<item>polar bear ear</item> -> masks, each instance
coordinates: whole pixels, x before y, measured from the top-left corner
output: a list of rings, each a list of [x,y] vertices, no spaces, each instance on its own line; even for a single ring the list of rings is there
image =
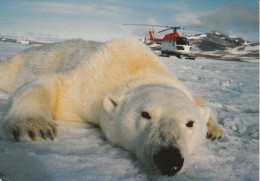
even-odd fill
[[[203,116],[203,121],[205,121],[207,123],[210,117],[210,115],[211,111],[209,106],[203,106],[199,107],[201,112],[202,118]]]
[[[103,104],[105,110],[109,113],[110,113],[114,110],[115,110],[117,106],[118,106],[122,99],[122,97],[120,96],[115,95],[111,94],[107,94],[104,99]]]

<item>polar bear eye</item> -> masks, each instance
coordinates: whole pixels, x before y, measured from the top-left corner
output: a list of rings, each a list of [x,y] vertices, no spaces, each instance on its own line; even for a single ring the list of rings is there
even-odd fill
[[[194,121],[188,121],[190,122],[186,123],[186,126],[189,127],[193,127]]]
[[[142,113],[141,111],[141,116],[146,119],[151,119],[151,117],[148,112],[144,111]]]

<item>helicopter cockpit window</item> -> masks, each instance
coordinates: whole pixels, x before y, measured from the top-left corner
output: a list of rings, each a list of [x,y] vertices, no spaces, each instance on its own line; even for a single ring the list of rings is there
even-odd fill
[[[187,43],[187,39],[184,37],[178,37],[176,40],[176,44],[179,45],[186,45]]]

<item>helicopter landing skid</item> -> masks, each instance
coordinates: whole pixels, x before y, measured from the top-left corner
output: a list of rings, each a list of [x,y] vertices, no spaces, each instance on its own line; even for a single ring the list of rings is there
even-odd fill
[[[185,56],[185,59],[195,60],[196,57],[195,56],[191,56],[187,54],[182,55]]]
[[[164,53],[160,54],[159,56],[164,57],[169,57],[169,54],[162,54]]]
[[[186,58],[185,59],[195,60],[196,57],[195,56],[191,56],[187,54],[183,54],[183,55],[178,54],[176,55],[177,54],[173,55],[180,59],[182,59],[182,56]],[[163,53],[158,56],[165,57],[170,57],[170,55],[168,54]]]

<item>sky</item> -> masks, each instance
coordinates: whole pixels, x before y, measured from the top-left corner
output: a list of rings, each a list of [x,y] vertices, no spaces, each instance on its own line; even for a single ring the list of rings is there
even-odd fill
[[[134,0],[129,1],[121,0],[28,0],[0,0],[0,36],[16,36],[34,39],[61,39],[82,38],[88,40],[94,40],[105,41],[114,38],[124,36],[143,38],[148,35],[148,31],[152,27],[132,26],[122,25],[125,24],[155,24],[171,26],[182,26],[188,29],[182,31],[185,33],[197,34],[203,32],[208,32],[212,30],[232,35],[241,37],[248,41],[255,42],[259,42],[259,4],[258,0],[180,0],[164,0],[160,1],[154,0],[142,0],[140,1]],[[165,34],[155,34],[160,37]],[[162,30],[157,28],[155,32]],[[196,31],[186,30],[191,29]]]

